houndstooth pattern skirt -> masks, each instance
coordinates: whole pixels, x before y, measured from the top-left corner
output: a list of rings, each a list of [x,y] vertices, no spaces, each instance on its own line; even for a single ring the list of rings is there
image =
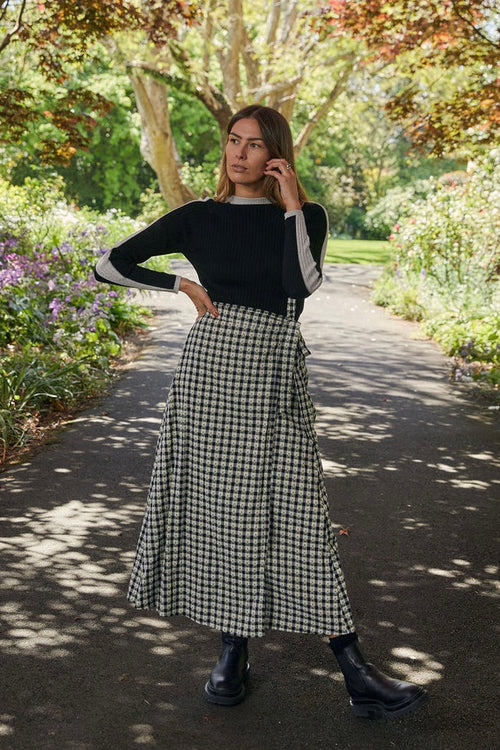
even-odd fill
[[[326,493],[314,425],[314,407],[308,394],[305,358],[308,353],[290,302],[287,316],[225,303],[214,303],[220,312],[217,319],[206,313],[192,327],[170,390],[158,442],[146,510],[128,592],[128,598],[138,609],[156,608],[161,616],[184,615],[201,624],[236,635],[249,637],[262,636],[268,629],[321,634],[340,634],[354,631],[346,588],[338,556],[337,543],[328,512]]]

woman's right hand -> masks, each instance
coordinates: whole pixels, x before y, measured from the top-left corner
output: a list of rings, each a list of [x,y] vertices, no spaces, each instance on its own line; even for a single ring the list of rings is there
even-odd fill
[[[186,294],[187,294],[193,303],[197,311],[199,318],[207,312],[211,313],[214,317],[218,317],[218,312],[211,300],[206,290],[199,284],[182,276],[179,289]]]

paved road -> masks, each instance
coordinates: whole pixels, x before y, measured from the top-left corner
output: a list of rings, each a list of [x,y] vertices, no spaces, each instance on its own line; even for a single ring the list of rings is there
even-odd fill
[[[365,267],[329,267],[325,284],[307,304],[302,326],[313,355],[308,359],[332,514],[338,528],[343,562],[358,628],[367,654],[383,669],[427,685],[431,701],[415,715],[393,723],[371,723],[352,716],[330,651],[321,638],[273,632],[251,644],[252,673],[249,698],[237,708],[225,709],[205,704],[201,689],[218,652],[218,635],[181,618],[164,621],[152,613],[137,612],[127,605],[124,595],[141,517],[163,401],[192,316],[189,300],[168,295],[151,297],[148,302],[160,310],[150,345],[97,407],[79,416],[61,435],[31,460],[2,474],[2,541],[0,567],[2,586],[0,746],[10,750],[133,750],[137,748],[183,750],[313,750],[330,747],[357,750],[463,750],[496,748],[494,596],[498,557],[494,539],[494,500],[499,488],[496,412],[473,402],[448,384],[446,360],[434,345],[418,337],[418,329],[369,304],[366,286],[375,271]]]

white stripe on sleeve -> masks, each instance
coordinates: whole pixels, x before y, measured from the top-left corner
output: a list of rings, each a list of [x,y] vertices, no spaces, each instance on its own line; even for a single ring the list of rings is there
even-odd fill
[[[299,263],[304,283],[309,293],[311,294],[322,284],[322,276],[317,267],[316,262],[310,250],[310,241],[306,226],[304,214],[302,210],[293,210],[285,213],[285,218],[295,215],[296,239]],[[328,236],[328,216],[326,210],[322,207],[325,212],[327,227],[325,238],[321,251],[320,262],[320,268],[322,267],[326,251]]]
[[[178,293],[181,280],[181,276],[176,276],[174,286],[172,289],[166,287],[149,285],[144,283],[140,283],[122,275],[113,265],[110,260],[110,255],[113,249],[109,249],[99,260],[96,265],[96,269],[97,273],[109,282],[123,286],[134,288],[158,291],[164,291]]]

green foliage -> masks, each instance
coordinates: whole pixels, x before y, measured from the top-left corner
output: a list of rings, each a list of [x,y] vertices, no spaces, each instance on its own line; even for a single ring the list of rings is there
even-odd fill
[[[499,283],[500,263],[500,151],[496,150],[471,164],[466,180],[460,183],[442,182],[424,199],[416,202],[396,226],[391,238],[393,249],[393,263],[377,284],[374,294],[375,301],[408,318],[422,320],[424,330],[442,344],[448,354],[462,357],[467,362],[480,361],[488,364],[473,375],[497,383],[500,364],[500,287]]]
[[[4,457],[7,447],[21,445],[29,435],[29,432],[39,415],[48,409],[57,410],[81,402],[83,396],[89,396],[98,393],[106,379],[106,371],[83,358],[64,364],[54,351],[48,351],[44,348],[27,345],[21,349],[7,348],[7,354],[0,354],[0,452]]]
[[[393,271],[386,270],[377,281],[373,289],[372,298],[375,303],[381,306],[387,307],[395,314],[403,317],[408,320],[421,321],[424,315],[424,309],[422,305],[419,301],[419,276],[408,273],[403,277],[399,274],[393,277]]]
[[[77,152],[66,167],[57,167],[57,172],[63,176],[66,186],[66,196],[81,206],[87,206],[102,212],[115,207],[130,216],[136,216],[140,210],[139,201],[141,193],[152,185],[155,179],[154,172],[140,154],[140,119],[136,110],[129,78],[118,72],[103,53],[99,71],[90,67],[81,80],[93,91],[99,91],[112,105],[109,111],[99,119],[92,131],[88,148]]]
[[[91,45],[120,29],[137,27],[139,20],[135,4],[126,0],[54,0],[47,2],[19,2],[15,0],[2,0],[0,14],[2,89],[0,96],[0,143],[17,143],[23,141],[30,131],[38,132],[39,137],[35,144],[37,155],[45,162],[66,164],[77,149],[85,147],[96,116],[106,111],[108,103],[102,95],[79,85],[74,79],[74,69],[81,64]]]
[[[354,76],[348,92],[340,98],[330,113],[317,126],[308,144],[298,158],[298,168],[301,179],[311,199],[321,202],[327,209],[333,236],[364,237],[372,239],[387,239],[397,218],[405,212],[400,209],[402,202],[411,206],[414,200],[426,195],[431,185],[425,178],[442,175],[446,171],[456,171],[459,165],[458,161],[418,157],[409,153],[407,139],[383,114],[380,82],[359,74]],[[307,110],[299,113],[296,128],[308,115]]]
[[[496,144],[500,133],[498,73],[499,53],[498,0],[455,0],[448,2],[437,0],[410,3],[405,0],[350,0],[350,2],[331,2],[332,23],[344,32],[371,48],[378,62],[392,63],[389,73],[393,80],[393,89],[385,108],[395,120],[403,124],[417,146],[440,155],[453,149],[480,153]]]
[[[168,207],[161,193],[156,189],[152,187],[145,190],[141,195],[139,200],[140,210],[137,220],[148,225],[168,211]]]
[[[182,162],[187,169],[204,173],[206,181],[214,171],[218,172],[218,166],[221,154],[220,131],[214,118],[199,101],[183,93],[172,88],[169,93],[170,120],[177,148]],[[207,188],[213,189],[214,185],[213,177],[210,184],[204,183],[196,185],[196,176],[192,185],[189,181],[190,177],[189,173],[184,175],[186,180],[198,195]]]
[[[364,226],[370,237],[382,239],[388,239],[396,225],[412,211],[415,202],[424,198],[436,189],[436,182],[432,179],[427,180],[420,180],[408,185],[399,185],[388,190],[386,194],[367,212],[364,218]]]
[[[129,302],[129,289],[98,286],[93,276],[93,266],[105,249],[140,226],[114,209],[102,216],[90,211],[78,211],[63,199],[64,187],[59,177],[49,184],[27,179],[25,186],[12,186],[0,179],[0,441],[5,447],[24,439],[27,424],[37,419],[40,412],[75,404],[98,390],[109,373],[112,360],[120,353],[122,334],[143,322],[143,311]]]
[[[90,107],[88,113],[94,123],[85,148],[79,148],[65,164],[46,164],[39,156],[40,137],[45,138],[55,144],[58,138],[52,119],[46,117],[42,127],[39,122],[23,123],[24,132],[22,142],[10,143],[3,148],[3,172],[15,184],[23,184],[27,176],[40,180],[51,179],[55,173],[63,176],[65,197],[79,206],[87,206],[101,212],[116,207],[128,215],[135,216],[140,212],[140,194],[154,183],[155,174],[140,154],[140,119],[136,110],[129,78],[116,69],[105,47],[96,44],[83,66],[74,67],[71,79],[72,85],[87,89],[103,98],[107,103],[107,111],[101,114]],[[66,85],[45,82],[36,70],[26,74],[38,111],[52,112],[52,98],[65,97]],[[0,81],[7,75],[0,73]]]
[[[500,311],[491,309],[489,314],[482,318],[475,318],[461,317],[451,318],[447,315],[441,315],[426,321],[423,326],[424,332],[438,341],[450,355],[457,355],[469,360],[487,362],[500,366],[500,349],[499,342],[500,320]]]

